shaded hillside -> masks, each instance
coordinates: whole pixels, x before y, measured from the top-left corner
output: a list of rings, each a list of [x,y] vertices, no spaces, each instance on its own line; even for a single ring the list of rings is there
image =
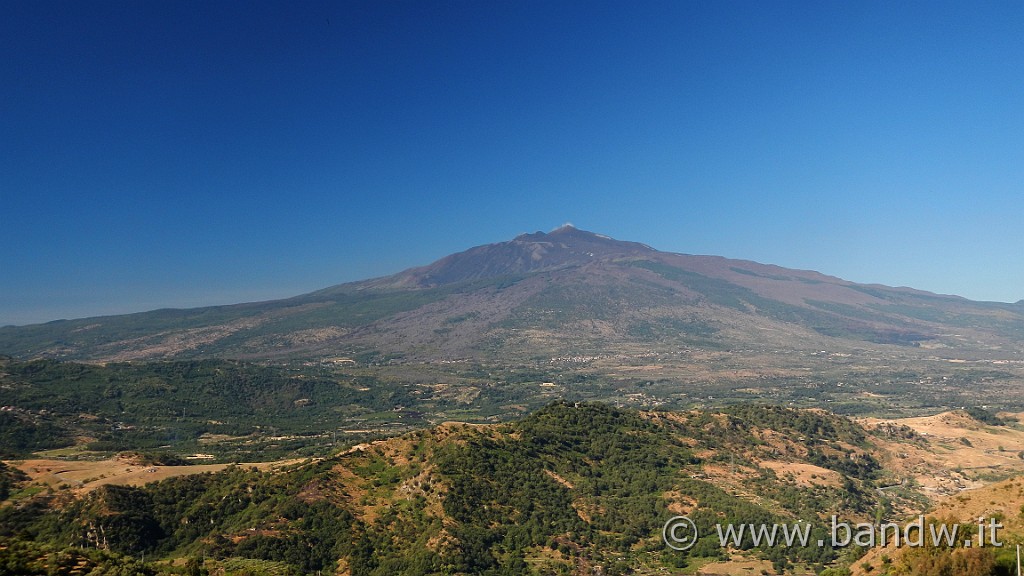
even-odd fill
[[[768,347],[784,350],[872,345],[945,349],[978,356],[1016,357],[1024,348],[1024,305],[983,303],[907,289],[857,284],[821,274],[717,257],[663,253],[638,243],[620,241],[566,226],[552,232],[523,235],[510,241],[482,246],[388,277],[341,285],[287,300],[187,310],[162,310],[138,314],[53,322],[41,325],[0,328],[0,352],[21,358],[50,357],[104,361],[180,357],[221,357],[250,358],[325,357],[372,353],[408,361],[468,358],[516,362],[528,359],[626,350],[696,348],[721,349]]]
[[[448,394],[412,394],[407,386],[366,375],[301,374],[284,369],[224,360],[202,360],[150,363],[93,365],[44,360],[20,362],[0,358],[0,388],[4,394],[0,412],[0,457],[24,457],[33,452],[71,446],[104,453],[132,450],[158,451],[183,455],[201,452],[229,462],[275,459],[289,454],[302,455],[328,452],[340,426],[369,426],[364,421],[379,412],[393,416],[377,427],[381,428],[395,419],[400,422],[390,433],[428,425],[421,412],[394,411],[395,406],[404,404],[414,409],[440,411],[458,402]]]
[[[661,567],[694,566],[736,555],[765,559],[779,570],[792,564],[817,569],[838,559],[841,551],[827,547],[784,548],[759,545],[748,539],[726,549],[719,544],[713,525],[722,522],[797,522],[838,514],[852,520],[872,518],[881,503],[875,487],[884,480],[879,449],[865,431],[848,420],[821,412],[769,407],[746,407],[714,412],[654,413],[618,410],[599,404],[553,403],[519,422],[497,426],[450,424],[352,448],[336,456],[271,474],[237,468],[221,473],[173,478],[141,488],[102,486],[79,498],[55,495],[23,496],[0,510],[0,548],[25,539],[60,547],[86,546],[153,560],[173,557],[206,558],[208,570],[250,561],[253,571],[271,568],[293,574],[336,570],[350,575],[433,574],[485,574],[654,573]],[[663,545],[661,531],[667,518],[688,513],[703,535],[690,551],[675,551]],[[811,481],[796,480],[786,467],[815,470]],[[812,538],[826,538],[824,528],[815,527]]]

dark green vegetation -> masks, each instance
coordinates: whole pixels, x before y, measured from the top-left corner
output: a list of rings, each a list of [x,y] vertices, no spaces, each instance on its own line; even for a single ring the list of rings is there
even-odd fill
[[[320,570],[353,550],[340,544],[351,539],[352,515],[325,502],[308,503],[294,496],[314,477],[326,475],[327,468],[312,466],[289,474],[268,475],[235,467],[223,473],[187,476],[153,484],[144,489],[115,486],[105,486],[57,511],[40,507],[40,500],[16,510],[6,510],[7,519],[24,530],[38,541],[52,542],[60,546],[108,549],[121,554],[158,556],[180,550],[184,552],[201,547],[203,553],[215,557],[230,555],[280,561],[291,565],[290,569],[305,572]],[[279,522],[288,529],[281,537],[268,538],[264,532],[246,534],[253,528],[270,522]],[[224,538],[223,534],[242,534],[248,537],[236,545]],[[34,521],[25,517],[44,511],[43,519]]]
[[[707,382],[683,371],[674,377],[606,376],[599,370],[548,363],[518,368],[462,363],[422,365],[363,363],[262,365],[240,361],[206,360],[92,365],[44,360],[24,362],[0,358],[0,387],[4,393],[0,416],[0,455],[7,457],[72,446],[101,455],[136,450],[152,457],[184,457],[199,453],[215,456],[215,461],[247,462],[329,454],[336,447],[422,428],[445,421],[496,422],[516,419],[554,400],[599,401],[641,408],[681,409],[742,404],[763,398],[800,407],[826,406],[835,413],[898,416],[941,411],[966,405],[979,415],[988,414],[972,405],[984,403],[995,409],[1021,410],[1023,406],[1012,373],[966,366],[946,369],[931,377],[910,368],[899,372],[862,371],[844,359],[824,358],[822,371],[813,376],[734,378],[730,373],[743,367],[723,354],[715,363],[724,375]],[[658,358],[626,359],[626,366],[658,362]]]
[[[62,547],[19,540],[0,539],[0,574],[6,574],[24,576],[39,576],[76,575],[87,574],[99,576],[154,576],[158,572],[137,559],[119,554],[100,550]]]
[[[283,455],[330,451],[342,426],[362,424],[378,415],[388,415],[374,427],[374,434],[426,426],[419,413],[394,409],[402,404],[410,406],[430,399],[411,395],[409,386],[381,382],[371,376],[328,374],[316,368],[303,373],[279,367],[269,367],[231,361],[210,360],[98,366],[50,361],[17,362],[0,359],[0,381],[8,408],[0,414],[0,455],[13,456],[72,445],[80,438],[91,438],[84,448],[104,452],[132,450],[179,453],[210,452],[230,460],[273,459]],[[219,442],[207,441],[211,436],[224,439]],[[371,433],[352,435],[358,439]]]
[[[9,466],[0,461],[0,502],[7,500],[14,488],[20,483],[28,479],[20,470]]]
[[[169,558],[205,558],[205,569],[241,562],[289,573],[312,573],[347,568],[354,576],[404,574],[568,574],[601,566],[605,575],[705,562],[731,553],[719,546],[713,524],[785,521],[838,514],[853,519],[870,517],[880,505],[875,487],[879,472],[868,434],[847,420],[822,413],[771,407],[742,407],[719,412],[643,413],[596,404],[572,404],[553,403],[516,423],[484,427],[452,424],[417,432],[271,474],[235,467],[223,473],[176,477],[139,488],[104,486],[79,499],[65,500],[45,492],[0,509],[0,545],[16,556],[26,540],[71,551],[83,548],[147,558],[149,570],[164,571]],[[760,459],[814,463],[844,475],[842,486],[801,486],[757,465]],[[738,548],[771,559],[778,569],[796,564],[822,567],[839,557],[831,548],[758,548],[745,539]],[[661,526],[683,506],[705,534],[688,553],[667,549],[661,541]],[[708,478],[724,466],[730,467],[726,477]],[[738,494],[743,491],[760,494],[755,500]]]

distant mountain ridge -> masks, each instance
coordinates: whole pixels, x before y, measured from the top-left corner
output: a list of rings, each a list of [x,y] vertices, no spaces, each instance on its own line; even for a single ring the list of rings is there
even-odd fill
[[[425,361],[464,358],[501,361],[630,350],[693,348],[717,349],[767,347],[779,350],[871,345],[954,349],[974,354],[1016,357],[1024,351],[1024,305],[984,303],[910,289],[860,284],[817,273],[713,256],[699,256],[661,252],[643,244],[618,240],[566,225],[548,233],[523,234],[509,241],[479,246],[394,275],[339,285],[285,300],[61,321],[32,326],[0,328],[0,353],[19,358],[46,357],[101,361],[186,357],[283,358],[317,358],[371,353],[396,358]]]

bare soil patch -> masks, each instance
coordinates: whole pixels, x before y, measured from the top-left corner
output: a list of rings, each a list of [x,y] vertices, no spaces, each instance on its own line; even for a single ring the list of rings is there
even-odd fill
[[[837,487],[842,485],[842,477],[838,472],[810,464],[804,463],[773,461],[761,461],[760,466],[773,470],[779,478],[785,478],[791,474],[798,485],[805,486],[833,486]]]
[[[211,464],[176,466],[143,465],[121,458],[98,461],[74,461],[39,459],[6,462],[7,464],[17,467],[28,475],[33,483],[46,485],[56,489],[63,487],[81,494],[109,484],[117,485],[138,486],[172,477],[209,472],[219,472],[231,466],[254,467],[261,470],[271,470],[303,462],[305,458],[274,462],[230,464]]]

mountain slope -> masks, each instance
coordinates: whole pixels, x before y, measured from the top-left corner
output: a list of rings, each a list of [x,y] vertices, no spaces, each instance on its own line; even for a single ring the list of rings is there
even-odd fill
[[[466,358],[508,360],[690,347],[711,349],[765,347],[784,349],[807,349],[871,344],[949,348],[971,353],[1014,356],[1024,350],[1024,305],[974,302],[910,289],[858,284],[813,272],[716,257],[665,253],[635,242],[625,242],[566,226],[549,233],[524,234],[510,241],[481,246],[387,277],[345,284],[285,300],[186,310],[160,310],[146,313],[55,322],[33,326],[0,328],[0,353],[22,358],[49,357],[105,361],[178,357],[221,356],[243,358],[326,357],[371,353],[414,360]]]

